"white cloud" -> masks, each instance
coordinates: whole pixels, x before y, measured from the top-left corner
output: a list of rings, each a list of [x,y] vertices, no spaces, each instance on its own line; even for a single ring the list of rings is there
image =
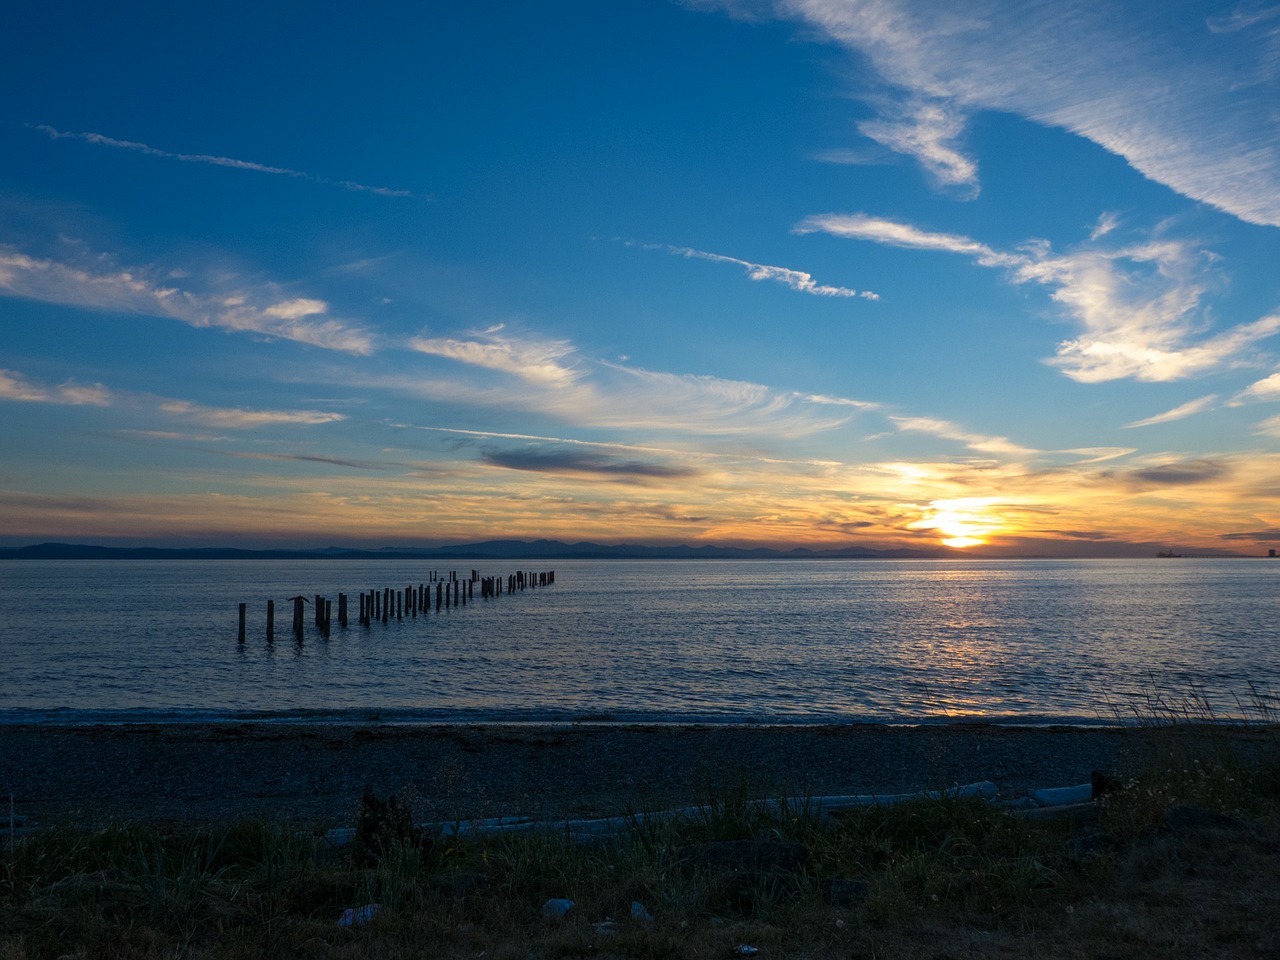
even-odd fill
[[[813,404],[836,406],[846,406],[868,411],[881,409],[881,404],[873,402],[818,394],[795,394],[801,399]]]
[[[793,228],[794,232],[802,234],[821,232],[844,238],[868,240],[900,248],[957,253],[972,256],[981,264],[990,266],[1015,265],[1023,262],[1023,258],[998,253],[989,247],[965,236],[926,231],[912,225],[864,214],[838,214],[830,213],[807,217]]]
[[[1187,242],[1158,238],[1118,247],[1093,246],[1058,255],[1044,242],[1030,242],[1017,252],[1003,252],[965,236],[926,231],[912,225],[858,213],[813,215],[796,226],[796,232],[820,232],[899,247],[967,255],[982,266],[1005,269],[1014,283],[1034,282],[1052,288],[1051,296],[1083,327],[1080,336],[1060,343],[1055,357],[1046,361],[1079,382],[1095,383],[1130,377],[1141,381],[1158,382],[1194,376],[1237,361],[1254,344],[1280,332],[1280,313],[1233,327],[1215,335],[1205,335],[1200,301],[1212,281],[1205,254]]]
[[[1280,415],[1276,415],[1261,422],[1257,425],[1256,432],[1260,434],[1277,437],[1280,437]]]
[[[1031,455],[1036,451],[1011,442],[1007,438],[970,433],[957,425],[948,421],[930,417],[890,416],[889,418],[899,431],[907,432],[922,433],[960,442],[972,450],[985,453],[1019,457]]]
[[[1251,28],[1259,24],[1280,19],[1280,5],[1265,6],[1254,3],[1242,3],[1228,16],[1210,17],[1206,24],[1213,33],[1228,33]]]
[[[1228,405],[1234,407],[1240,406],[1251,401],[1263,401],[1280,400],[1280,371],[1252,384],[1232,398]]]
[[[38,383],[20,372],[0,369],[0,399],[61,405],[123,406],[141,410],[158,410],[164,414],[223,429],[240,429],[282,424],[313,425],[346,420],[345,415],[330,412],[297,410],[265,410],[213,407],[185,400],[114,391],[101,384],[85,385],[67,381],[55,386]],[[160,431],[148,431],[152,436],[162,436]]]
[[[501,326],[467,339],[436,337],[417,337],[409,340],[409,346],[416,351],[514,375],[530,383],[552,388],[566,388],[579,377],[573,366],[564,362],[574,354],[574,348],[566,341],[515,337],[501,334]]]
[[[274,425],[315,425],[346,420],[345,415],[319,411],[255,410],[251,409],[211,407],[183,400],[162,399],[158,405],[161,412],[209,426],[224,429],[249,429]]]
[[[666,249],[671,253],[686,257],[736,265],[745,268],[751,280],[769,280],[781,283],[796,291],[819,296],[836,297],[857,297],[870,300],[879,300],[878,294],[868,291],[860,291],[850,288],[817,284],[809,273],[784,267],[759,264],[723,255],[682,247],[668,245]]]
[[[1125,424],[1124,428],[1134,428],[1155,425],[1180,420],[1202,412],[1211,408],[1217,399],[1217,394],[1211,394],[1187,402],[1163,413],[1140,420]]]
[[[368,386],[395,389],[434,401],[469,404],[492,409],[518,408],[586,428],[671,431],[688,436],[723,436],[800,437],[837,427],[849,421],[849,414],[829,415],[801,402],[802,395],[748,382],[703,375],[668,373],[585,357],[568,341],[506,336],[500,328],[463,337],[420,337],[410,343],[414,349],[474,367],[512,375],[506,378],[478,378],[451,375],[437,378],[384,378],[368,381]]]
[[[323,300],[299,298],[271,305],[263,310],[263,315],[288,320],[294,320],[306,317],[324,314],[328,312],[328,305]]]
[[[936,0],[777,0],[775,11],[808,24],[873,68],[885,87],[866,95],[881,116],[862,125],[863,133],[914,158],[941,184],[976,189],[978,170],[961,146],[965,118],[981,110],[1006,112],[1075,133],[1120,156],[1146,177],[1253,223],[1280,225],[1280,117],[1275,110],[1275,81],[1280,59],[1274,39],[1275,7],[1246,6],[1187,30],[1186,16],[1152,16],[1148,7],[1091,0],[973,0],[960,6]]]
[[[862,121],[857,127],[861,133],[894,151],[912,156],[918,161],[937,186],[958,189],[964,198],[974,198],[979,193],[977,164],[961,151],[959,144],[967,118],[944,102],[912,98],[890,118]]]
[[[1085,458],[1078,461],[1079,466],[1103,462],[1123,457],[1137,452],[1137,448],[1115,447],[1091,447],[1087,448],[1073,448],[1061,452]]]
[[[102,384],[85,385],[67,381],[55,386],[40,384],[15,371],[0,369],[0,400],[8,400],[66,405],[108,406],[112,401],[112,393]]]
[[[1119,225],[1119,217],[1115,214],[1111,212],[1104,212],[1098,218],[1090,234],[1090,241],[1096,241],[1114,231]]]
[[[333,180],[286,167],[274,166],[217,155],[180,153],[159,149],[144,143],[119,139],[92,132],[66,132],[45,124],[33,126],[53,139],[74,139],[97,145],[135,152],[154,157],[289,177],[327,186],[335,186],[355,192],[364,192],[391,197],[413,197],[411,191],[371,186],[348,180]]]
[[[211,327],[259,334],[357,355],[372,354],[374,347],[372,334],[347,321],[327,317],[328,307],[323,301],[308,299],[281,299],[273,286],[214,292],[200,292],[175,285],[172,273],[162,282],[144,268],[111,268],[104,257],[94,258],[90,267],[31,256],[0,246],[0,294],[95,310],[171,318],[195,327]]]

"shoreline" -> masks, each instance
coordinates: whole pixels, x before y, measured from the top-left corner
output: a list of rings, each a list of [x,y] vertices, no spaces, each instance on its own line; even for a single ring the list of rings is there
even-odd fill
[[[61,710],[31,711],[29,716],[7,716],[0,710],[0,731],[28,728],[70,729],[129,727],[226,727],[244,725],[292,728],[327,728],[376,727],[419,729],[435,728],[628,729],[702,728],[715,729],[812,729],[838,727],[873,727],[889,729],[916,729],[978,727],[1029,729],[1127,730],[1141,728],[1145,724],[1097,718],[1002,715],[987,717],[954,717],[946,715],[885,719],[870,715],[863,717],[822,717],[782,719],[726,717],[677,717],[670,719],[589,714],[559,718],[540,713],[537,718],[521,719],[491,713],[480,717],[403,717],[391,711],[356,714],[307,714],[294,711],[277,715],[246,713],[224,715],[206,712],[152,711],[140,714],[130,711],[88,711],[68,719]],[[1216,718],[1202,723],[1230,728],[1251,725],[1248,718]]]
[[[1094,769],[1122,777],[1149,754],[1152,729],[1109,727],[1012,727],[978,722],[905,727],[873,724],[788,726],[601,724],[344,725],[229,723],[56,726],[12,725],[0,728],[0,801],[12,795],[16,813],[31,826],[136,821],[205,824],[252,817],[329,827],[351,824],[366,785],[383,797],[396,793],[409,801],[416,819],[433,821],[498,816],[589,817],[665,808],[741,793],[762,797],[911,792],[990,780],[1007,796],[1020,791],[1088,782]],[[1249,727],[1216,727],[1204,735],[1247,742],[1265,734]]]

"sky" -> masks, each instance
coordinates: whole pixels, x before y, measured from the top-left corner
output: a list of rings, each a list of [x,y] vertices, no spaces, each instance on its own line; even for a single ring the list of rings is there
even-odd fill
[[[428,546],[496,538],[824,549],[948,548],[972,556],[1151,556],[1152,551],[1264,553],[1280,545],[1280,5],[1255,2],[840,0],[542,0],[533,4],[145,2],[121,5],[13,1],[0,84],[0,545],[55,541],[125,545]]]

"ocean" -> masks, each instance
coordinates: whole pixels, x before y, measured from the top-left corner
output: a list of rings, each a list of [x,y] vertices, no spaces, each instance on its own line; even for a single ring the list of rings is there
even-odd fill
[[[1174,716],[1259,717],[1280,690],[1280,560],[1154,559],[1129,561],[404,561],[0,561],[0,723],[240,721],[367,722],[633,722],[766,723],[987,721],[1001,723],[1113,723]],[[554,569],[555,584],[482,601],[478,584],[469,605],[366,626],[356,622],[360,592],[428,583],[433,572],[467,576],[474,567],[485,577]],[[334,598],[334,625],[327,639],[308,621],[300,643],[291,634],[289,596]],[[336,624],[337,593],[350,596],[350,627]],[[267,599],[276,601],[275,642],[265,639]],[[249,605],[245,643],[237,640],[239,602]]]

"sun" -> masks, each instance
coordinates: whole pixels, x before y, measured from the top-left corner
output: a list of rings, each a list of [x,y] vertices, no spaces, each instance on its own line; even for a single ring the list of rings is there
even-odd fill
[[[992,498],[965,498],[961,499],[933,501],[928,505],[929,514],[908,525],[910,529],[935,529],[941,536],[940,542],[946,546],[960,549],[987,544],[989,537],[1003,529],[1004,525],[998,516],[988,511],[997,502]]]

